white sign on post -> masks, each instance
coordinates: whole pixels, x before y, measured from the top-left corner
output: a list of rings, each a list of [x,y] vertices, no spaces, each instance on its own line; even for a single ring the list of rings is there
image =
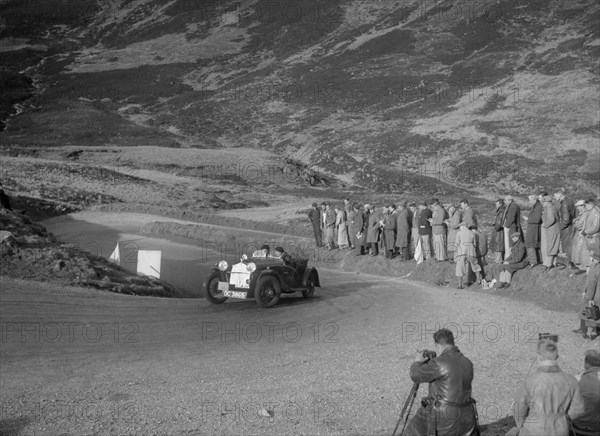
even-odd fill
[[[137,274],[142,274],[148,276],[152,276],[160,279],[161,259],[161,250],[139,250],[138,253]]]

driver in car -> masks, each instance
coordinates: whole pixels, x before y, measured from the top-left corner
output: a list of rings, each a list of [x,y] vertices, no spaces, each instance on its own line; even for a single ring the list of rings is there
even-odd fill
[[[296,265],[293,261],[291,256],[285,252],[284,248],[283,248],[279,246],[275,248],[274,258],[280,259],[287,265],[294,267]]]
[[[270,249],[269,245],[266,244],[262,246],[260,250],[256,250],[252,255],[253,258],[268,258],[270,255]]]

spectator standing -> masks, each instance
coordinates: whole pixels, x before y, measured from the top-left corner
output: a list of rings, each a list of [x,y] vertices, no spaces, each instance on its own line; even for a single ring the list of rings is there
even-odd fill
[[[525,237],[525,243],[529,264],[528,268],[533,268],[540,263],[541,225],[542,223],[543,207],[537,195],[529,195],[529,201],[532,209],[527,219],[527,229]]]
[[[432,229],[433,245],[434,259],[439,262],[447,260],[447,237],[445,221],[447,217],[446,211],[437,199],[433,203],[433,212],[430,221]]]
[[[560,189],[554,193],[554,197],[557,202],[557,208],[559,212],[560,222],[559,226],[560,230],[560,246],[562,251],[566,257],[566,266],[572,269],[577,269],[573,263],[571,257],[573,234],[573,221],[575,217],[575,208],[573,199],[569,196],[567,196],[564,189]]]
[[[411,226],[411,220],[412,216],[411,212],[407,210],[405,201],[401,201],[397,210],[396,219],[396,237],[395,246],[399,254],[402,261],[406,261],[409,260],[409,250]]]
[[[336,222],[336,217],[335,213],[331,209],[330,205],[327,203],[325,207],[325,242],[329,250],[335,248],[334,233]]]
[[[458,289],[464,289],[465,276],[468,281],[469,267],[475,272],[477,279],[477,283],[481,283],[481,267],[477,257],[476,236],[473,231],[474,227],[470,228],[472,229],[467,228],[466,223],[462,222],[460,225],[460,229],[457,233],[455,243],[457,248],[456,257],[456,263],[455,274],[458,278]]]
[[[367,237],[366,241],[371,250],[370,256],[376,256],[379,254],[378,245],[380,228],[379,215],[375,213],[375,209],[372,205],[368,205],[369,215],[368,219],[367,232]]]
[[[491,239],[491,244],[493,248],[494,252],[494,263],[503,263],[505,249],[504,242],[503,219],[506,207],[503,199],[497,199],[495,203],[495,217]]]
[[[467,226],[467,228],[475,227],[477,229],[478,225],[474,210],[469,206],[468,199],[464,199],[460,201],[460,205],[462,212],[462,220]]]
[[[527,377],[523,384],[519,389],[514,400],[514,417],[516,424],[516,429],[506,434],[517,434],[521,436],[569,436],[568,417],[572,420],[583,414],[584,406],[578,383],[574,376],[562,372],[557,362],[559,356],[557,344],[549,339],[543,339],[538,342],[537,350],[538,356],[538,367],[535,373]]]
[[[412,250],[410,254],[411,258],[415,255],[418,242],[420,241],[419,228],[420,208],[413,202],[409,203],[409,208],[411,215],[411,244]]]
[[[430,220],[432,217],[432,211],[427,207],[427,203],[424,201],[419,204],[419,218],[418,222],[419,226],[419,236],[421,243],[423,255],[423,260],[430,259],[431,257],[431,240],[432,230]]]
[[[365,236],[366,236],[363,232],[365,225],[365,215],[363,211],[361,211],[358,204],[354,202],[352,209],[348,215],[348,222],[349,234],[356,251],[356,255],[364,255]]]
[[[594,199],[589,199],[585,201],[585,206],[587,213],[581,234],[586,238],[586,247],[589,252],[593,252],[598,245],[599,234],[600,230],[600,211]]]
[[[388,210],[388,213],[384,215],[382,223],[383,234],[385,253],[385,258],[392,258],[393,256],[396,236],[396,207],[393,203],[387,206]]]
[[[448,230],[447,242],[448,250],[448,258],[452,264],[452,262],[456,262],[457,252],[456,240],[456,236],[459,230],[462,216],[462,210],[451,204],[448,208],[448,212],[449,218],[445,222],[447,226]]]
[[[327,211],[326,213],[327,203],[322,201],[321,206],[321,215],[322,241],[326,241],[326,227]]]
[[[346,213],[344,209],[340,207],[335,207],[336,219],[335,226],[338,232],[337,243],[339,248],[344,249],[349,247],[349,244],[347,228]]]
[[[544,273],[555,267],[555,261],[559,251],[560,237],[560,219],[558,211],[552,203],[552,198],[548,195],[544,195],[542,198],[543,213],[541,235],[541,249],[543,261],[545,268]]]
[[[505,256],[505,260],[511,253],[511,243],[510,235],[516,232],[521,233],[520,216],[520,208],[514,201],[513,197],[510,195],[506,195],[504,199],[506,207],[503,219],[504,238]]]
[[[582,374],[576,378],[578,379],[580,392],[584,403],[584,413],[571,422],[575,431],[575,436],[592,436],[600,434],[600,351],[591,349],[584,352],[584,370]]]
[[[574,204],[577,211],[577,215],[574,221],[574,233],[572,247],[572,262],[578,267],[578,271],[574,274],[579,274],[585,272],[590,265],[590,255],[586,245],[586,239],[582,234],[583,227],[587,213],[584,200],[580,200]]]
[[[308,213],[308,217],[311,222],[313,229],[316,244],[317,248],[322,247],[322,242],[321,219],[321,215],[320,211],[316,202],[312,203],[312,207]]]

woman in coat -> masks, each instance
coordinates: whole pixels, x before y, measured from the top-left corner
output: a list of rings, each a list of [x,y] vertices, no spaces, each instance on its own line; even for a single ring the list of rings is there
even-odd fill
[[[510,285],[513,273],[526,267],[528,263],[524,242],[522,241],[520,232],[513,232],[510,238],[512,243],[511,246],[511,253],[503,263],[504,265],[503,269],[501,270],[499,280],[496,286],[498,288],[504,288]]]
[[[452,262],[456,262],[457,254],[456,236],[459,230],[462,219],[462,211],[454,205],[450,205],[448,209],[448,213],[449,217],[445,222],[448,228],[448,235],[447,239],[448,243],[448,259]]]
[[[545,195],[542,199],[543,203],[543,214],[541,250],[545,268],[544,272],[547,272],[555,266],[555,261],[559,251],[560,239],[560,219],[558,211],[552,203],[552,199],[549,195]]]
[[[532,194],[529,198],[532,209],[527,219],[527,228],[525,238],[525,245],[527,250],[527,254],[530,265],[529,268],[532,268],[540,263],[540,252],[541,230],[543,207],[539,200],[538,196]]]
[[[343,249],[348,248],[349,244],[348,237],[347,224],[346,217],[346,213],[344,209],[339,207],[335,207],[336,217],[336,228],[338,232],[337,245],[338,243],[339,248]]]
[[[491,239],[492,248],[495,253],[494,260],[495,263],[502,263],[504,256],[505,249],[504,242],[504,233],[503,220],[506,207],[503,199],[497,199],[495,205],[495,217]]]

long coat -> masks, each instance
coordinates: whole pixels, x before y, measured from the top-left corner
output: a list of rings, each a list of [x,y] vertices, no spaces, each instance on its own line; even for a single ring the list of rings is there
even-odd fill
[[[377,243],[379,239],[380,227],[380,222],[379,224],[380,216],[378,213],[374,212],[369,214],[367,229],[367,236],[366,243]]]
[[[550,256],[554,256],[558,255],[560,242],[560,219],[557,208],[550,202],[545,202],[544,205],[543,221],[542,225],[545,230],[546,244],[546,254]]]
[[[449,220],[448,229],[448,236],[447,240],[448,246],[448,250],[452,252],[457,252],[456,240],[456,236],[458,232],[460,227],[460,223],[462,219],[462,212],[460,209],[456,209],[453,213]]]
[[[573,237],[572,250],[571,261],[576,264],[587,265],[589,262],[589,252],[586,246],[586,238],[580,233],[583,228],[583,225],[588,211],[585,211],[575,219],[574,224],[575,233]]]
[[[493,225],[493,229],[491,237],[491,247],[493,251],[502,253],[505,252],[504,239],[503,223],[504,213],[506,208],[503,204],[496,209],[495,220]]]
[[[396,237],[395,246],[399,248],[404,248],[408,247],[410,242],[411,218],[411,213],[405,208],[401,208],[403,209],[399,209],[396,215]]]
[[[527,228],[525,238],[525,243],[526,247],[531,248],[540,248],[541,237],[540,228],[542,222],[543,206],[538,199],[534,204],[531,212],[527,219]]]
[[[431,224],[432,228],[432,234],[445,235],[446,233],[446,226],[444,222],[447,216],[447,212],[442,206],[438,206],[432,213],[432,220]]]
[[[477,220],[475,216],[475,214],[473,210],[469,205],[467,208],[463,210],[462,216],[462,220],[464,221],[468,228],[473,227],[471,226],[477,227]]]
[[[506,208],[505,213],[503,219],[503,226],[509,229],[509,234],[516,232],[522,233],[520,221],[520,207],[512,200]]]
[[[514,401],[514,416],[520,436],[569,436],[569,428],[566,413],[572,419],[582,415],[585,410],[578,383],[574,376],[562,372],[556,363],[551,365],[549,360],[547,365],[539,366],[536,372],[527,377],[524,383],[518,391]]]
[[[396,226],[396,213],[386,214],[383,218],[383,233],[385,246],[387,250],[392,250],[394,246],[395,240],[396,234],[395,236]]]
[[[320,229],[321,227],[321,211],[317,208],[311,208],[308,213],[308,217],[310,220],[315,231]]]
[[[357,238],[357,234],[362,233],[365,227],[365,216],[363,212],[359,210],[351,210],[348,214],[348,221],[350,238],[355,246],[364,246],[366,238],[364,234],[361,238]]]
[[[345,245],[349,245],[348,235],[347,228],[346,214],[345,210],[341,210],[337,213],[336,220],[336,226],[338,230],[338,237],[337,244],[341,246]]]

